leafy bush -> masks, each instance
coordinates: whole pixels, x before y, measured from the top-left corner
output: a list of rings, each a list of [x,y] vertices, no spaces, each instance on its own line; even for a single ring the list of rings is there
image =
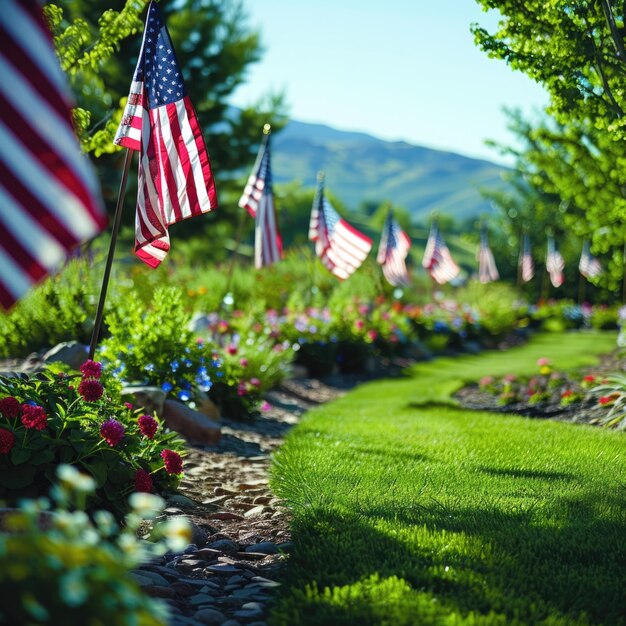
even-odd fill
[[[17,510],[5,513],[2,519],[4,532],[0,534],[0,585],[3,591],[3,599],[0,605],[0,624],[62,624],[66,626],[162,626],[168,623],[168,609],[165,603],[145,595],[127,572],[140,563],[169,549],[179,549],[188,543],[190,535],[189,526],[177,520],[159,528],[162,541],[153,543],[137,539],[137,533],[143,519],[155,517],[164,504],[160,498],[146,494],[134,494],[130,499],[130,512],[126,517],[121,531],[108,511],[96,511],[90,519],[83,510],[84,499],[96,488],[93,481],[70,466],[63,465],[58,468],[59,485],[52,490],[55,507],[46,499],[24,500]]]
[[[47,493],[54,479],[57,465],[69,462],[92,476],[97,488],[91,498],[90,507],[106,507],[119,516],[125,512],[128,495],[135,490],[163,493],[176,489],[181,469],[173,473],[170,458],[178,459],[184,442],[174,433],[165,433],[157,418],[142,416],[107,393],[99,379],[100,365],[89,361],[82,367],[84,375],[56,375],[48,371],[26,379],[0,377],[0,498],[13,503],[23,497],[37,497]]]

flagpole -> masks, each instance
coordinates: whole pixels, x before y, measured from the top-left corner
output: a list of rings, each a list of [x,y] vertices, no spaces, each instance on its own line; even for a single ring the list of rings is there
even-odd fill
[[[107,290],[114,256],[117,238],[121,221],[121,217],[129,170],[132,159],[132,151],[127,148],[126,151],[122,174],[115,211],[110,244],[96,313],[88,355],[89,359],[93,359],[100,331],[103,316]]]
[[[247,211],[244,208],[241,213],[238,227],[235,239],[235,246],[231,255],[231,261],[227,276],[226,290],[224,296],[225,297],[230,291],[234,269],[235,257],[238,253],[243,235],[243,231],[245,223],[245,219]],[[271,124],[265,123],[262,130],[264,136],[263,141],[262,148],[265,147],[268,138],[271,133]],[[257,156],[257,160],[255,164],[254,170],[256,170],[260,159],[264,151],[260,149]],[[223,308],[223,298],[220,304],[220,309]]]
[[[585,281],[586,281],[585,277],[579,271],[579,280],[578,301],[579,305],[583,303],[585,295],[586,287]]]

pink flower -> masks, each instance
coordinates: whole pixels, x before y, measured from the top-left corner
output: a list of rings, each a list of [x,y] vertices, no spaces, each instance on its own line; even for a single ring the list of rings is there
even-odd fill
[[[43,430],[47,424],[47,416],[42,406],[27,404],[22,404],[21,409],[22,413],[21,420],[22,424],[28,429]]]
[[[20,403],[16,398],[12,396],[8,396],[0,400],[0,413],[5,417],[10,419],[18,416],[20,412]]]
[[[129,411],[132,411],[134,408],[133,404],[129,403],[130,402],[125,402],[124,405]]]
[[[14,433],[5,429],[0,429],[0,454],[7,454],[11,451],[14,446],[15,441],[15,437]]]
[[[79,385],[78,390],[79,394],[88,402],[94,402],[98,400],[102,397],[104,390],[103,385],[98,380],[90,379],[83,379]]]
[[[80,366],[81,372],[85,378],[95,379],[99,379],[101,375],[102,369],[101,363],[89,359]]]
[[[354,323],[355,327],[359,330],[361,330],[363,329],[365,324],[363,320],[361,319],[357,319]]]
[[[547,366],[551,364],[551,363],[550,359],[546,358],[540,358],[539,360],[538,358],[537,365],[540,366]]]
[[[153,489],[153,482],[151,477],[149,473],[142,469],[138,469],[135,474],[135,491],[140,492],[148,493],[152,493]]]
[[[149,439],[153,439],[155,433],[158,427],[158,423],[156,421],[152,416],[148,415],[141,415],[138,419],[139,428],[143,435]]]
[[[270,410],[272,407],[270,403],[266,401],[264,401],[261,406],[261,410],[265,412]]]
[[[229,355],[235,355],[237,352],[237,346],[236,346],[233,344],[229,344],[226,349]]]
[[[240,366],[245,368],[246,367],[247,367],[249,363],[248,359],[244,358],[241,358],[240,361]]]
[[[240,382],[237,387],[237,395],[241,397],[246,395],[247,393],[247,387],[245,382]]]
[[[109,446],[114,447],[123,439],[125,432],[125,426],[113,418],[110,419],[102,423],[100,427],[100,434],[103,439],[105,439]]]
[[[250,379],[250,384],[255,387],[259,388],[261,385],[261,380],[255,377]]]
[[[369,330],[367,334],[369,339],[372,341],[374,341],[377,339],[378,335],[377,331],[375,330]]]
[[[161,453],[161,457],[163,458],[164,462],[165,469],[168,474],[178,474],[182,473],[183,469],[182,459],[180,455],[176,452],[168,449],[164,449]]]

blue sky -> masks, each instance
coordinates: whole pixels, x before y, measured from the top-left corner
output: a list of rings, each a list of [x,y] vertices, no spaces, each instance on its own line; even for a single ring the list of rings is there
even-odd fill
[[[484,145],[486,138],[510,144],[513,140],[502,107],[517,108],[530,115],[546,106],[548,98],[542,88],[521,73],[511,71],[504,62],[489,58],[474,45],[469,26],[474,21],[492,30],[497,22],[495,15],[483,13],[474,0],[346,0],[243,0],[251,26],[260,30],[265,51],[262,60],[250,69],[247,84],[236,91],[234,105],[251,104],[269,91],[284,91],[292,119],[324,123],[339,129],[363,131],[385,139],[398,140],[501,162],[498,152]]]

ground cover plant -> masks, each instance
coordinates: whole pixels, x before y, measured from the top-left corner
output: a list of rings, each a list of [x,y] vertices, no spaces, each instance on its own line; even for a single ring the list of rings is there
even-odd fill
[[[532,375],[540,358],[550,353],[555,368],[566,369],[594,364],[596,354],[614,348],[615,333],[586,333],[535,336],[528,345],[506,352],[440,359],[415,366],[406,379],[371,383],[309,414],[291,434],[275,459],[273,487],[292,507],[294,550],[271,621],[274,625],[423,624],[623,624],[626,614],[623,580],[626,549],[622,538],[626,529],[626,480],[624,463],[626,444],[623,433],[599,428],[464,410],[450,396],[470,380],[507,374],[514,363],[518,375]]]

